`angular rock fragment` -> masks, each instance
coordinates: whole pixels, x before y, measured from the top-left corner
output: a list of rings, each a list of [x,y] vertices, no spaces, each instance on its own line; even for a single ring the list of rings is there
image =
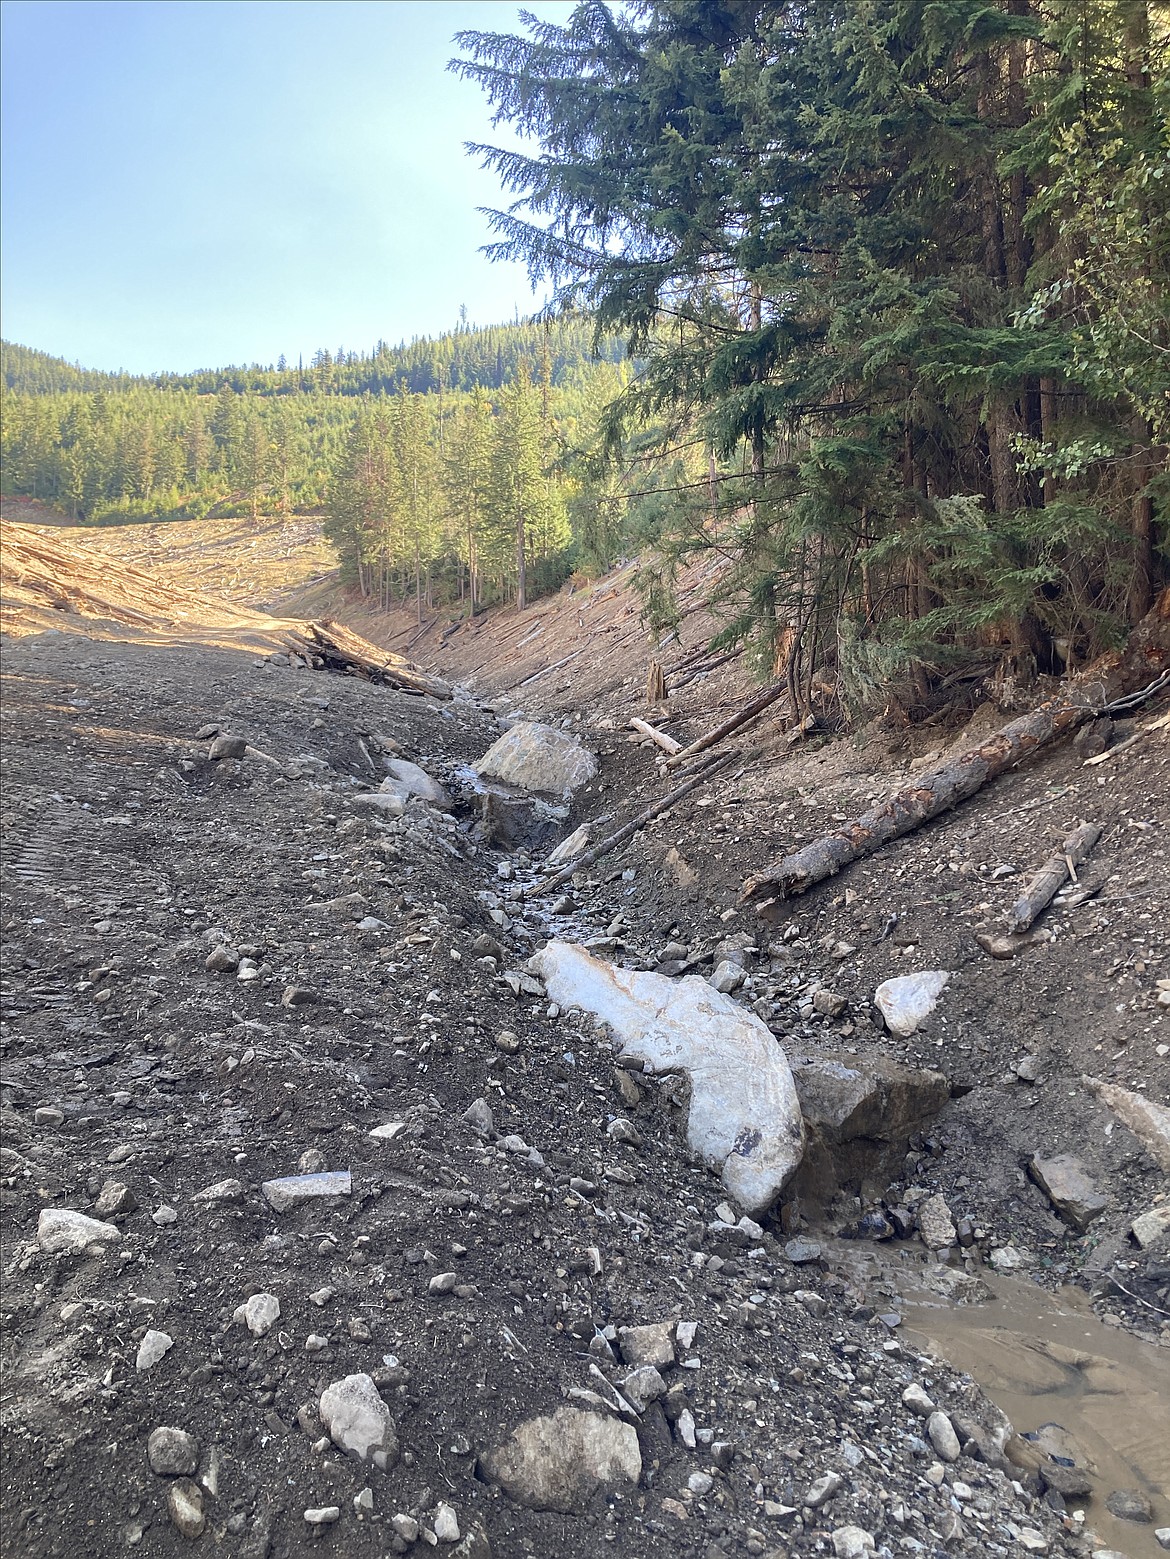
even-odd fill
[[[520,1425],[503,1445],[480,1456],[480,1469],[485,1478],[500,1485],[510,1497],[529,1508],[570,1513],[581,1510],[598,1488],[637,1483],[641,1476],[642,1464],[637,1433],[631,1424],[593,1412],[563,1406],[551,1415],[534,1418]]]
[[[93,1244],[112,1244],[121,1241],[121,1232],[113,1225],[72,1210],[44,1208],[39,1215],[37,1237],[41,1249],[50,1253],[82,1252]]]
[[[197,1484],[187,1478],[181,1478],[170,1485],[167,1495],[168,1512],[173,1523],[183,1536],[192,1539],[199,1537],[204,1529],[206,1522],[203,1506],[203,1494]]]
[[[331,1384],[320,1396],[319,1415],[334,1444],[340,1449],[362,1462],[370,1461],[382,1471],[394,1465],[398,1458],[398,1438],[390,1411],[378,1392],[376,1385],[367,1373],[355,1373]]]
[[[349,1196],[352,1191],[351,1174],[347,1171],[334,1171],[321,1173],[287,1177],[263,1183],[261,1190],[275,1212],[284,1212],[302,1204],[316,1199]]]
[[[1153,1207],[1133,1220],[1131,1230],[1133,1237],[1143,1249],[1150,1247],[1162,1238],[1170,1234],[1170,1202]]]
[[[924,971],[885,980],[875,991],[874,1001],[881,1013],[890,1032],[902,1038],[911,1036],[934,1010],[941,994],[951,977],[949,971]]]
[[[103,1184],[94,1208],[94,1213],[103,1219],[130,1214],[138,1208],[138,1199],[133,1190],[120,1181],[108,1180]]]
[[[194,1194],[192,1201],[203,1203],[232,1203],[241,1201],[247,1193],[247,1187],[237,1178],[229,1178],[211,1185]]]
[[[443,787],[418,765],[403,759],[384,759],[389,778],[382,784],[381,793],[398,793],[406,800],[417,797],[442,811],[451,811],[453,807],[452,799]]]
[[[233,1321],[245,1324],[252,1335],[259,1337],[266,1335],[281,1315],[280,1303],[276,1296],[268,1293],[256,1293],[234,1311]]]
[[[954,1246],[958,1237],[950,1208],[941,1194],[925,1199],[917,1209],[919,1231],[924,1242],[929,1249],[936,1250]]]
[[[659,1368],[671,1365],[675,1362],[674,1342],[672,1336],[673,1324],[670,1320],[633,1327],[622,1327],[618,1334],[622,1356],[627,1363],[634,1366],[647,1365]]]
[[[136,1369],[140,1372],[145,1372],[154,1367],[173,1346],[173,1338],[167,1333],[154,1329],[148,1329],[140,1342],[136,1357]]]
[[[1029,1173],[1045,1193],[1056,1210],[1073,1228],[1082,1233],[1108,1207],[1108,1198],[1098,1191],[1082,1163],[1071,1155],[1064,1154],[1048,1158],[1034,1155],[1029,1162]]]

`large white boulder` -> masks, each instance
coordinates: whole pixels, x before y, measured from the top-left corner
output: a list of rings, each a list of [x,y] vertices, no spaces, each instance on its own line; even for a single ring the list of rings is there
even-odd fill
[[[496,780],[528,791],[551,795],[566,795],[595,776],[598,770],[598,759],[577,738],[559,729],[534,722],[522,721],[515,724],[495,741],[474,766],[482,778]]]
[[[697,975],[680,979],[616,968],[572,944],[553,940],[530,960],[529,968],[544,981],[549,997],[563,1007],[581,1007],[608,1023],[620,1043],[622,1057],[640,1060],[651,1073],[685,1071],[692,1087],[687,1124],[687,1146],[698,1159],[719,1173],[726,1190],[750,1213],[766,1211],[798,1168],[804,1149],[804,1128],[793,1078],[783,1050],[764,1023]]]
[[[599,1487],[639,1482],[642,1468],[638,1437],[634,1426],[609,1416],[563,1406],[550,1416],[533,1418],[520,1425],[503,1445],[480,1456],[480,1468],[486,1479],[499,1484],[514,1500],[532,1509],[571,1512],[582,1509]]]

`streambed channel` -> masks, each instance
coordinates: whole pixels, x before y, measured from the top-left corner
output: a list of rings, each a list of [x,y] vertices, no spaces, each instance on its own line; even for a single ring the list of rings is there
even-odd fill
[[[1068,1509],[1111,1548],[1133,1559],[1151,1559],[1162,1553],[1154,1532],[1170,1523],[1170,1360],[1165,1351],[1099,1320],[1082,1290],[1066,1286],[1053,1293],[1026,1279],[981,1270],[980,1278],[992,1297],[980,1303],[955,1304],[942,1299],[921,1280],[926,1267],[912,1247],[903,1245],[896,1256],[886,1246],[836,1241],[825,1250],[828,1262],[854,1285],[891,1296],[904,1321],[899,1335],[912,1345],[969,1375],[1006,1415],[1037,1461],[1052,1456],[1089,1474],[1091,1495],[1066,1499]],[[1105,1505],[1110,1492],[1121,1489],[1140,1491],[1153,1504],[1153,1521],[1146,1525],[1116,1518]]]

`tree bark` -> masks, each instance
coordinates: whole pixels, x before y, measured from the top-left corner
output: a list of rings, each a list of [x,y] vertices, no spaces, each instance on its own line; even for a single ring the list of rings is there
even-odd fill
[[[1099,706],[1088,700],[1054,699],[1010,724],[984,742],[893,795],[856,820],[779,860],[744,882],[740,902],[794,896],[970,797],[989,781],[1046,744],[1065,735],[1096,714]]]
[[[523,512],[517,518],[516,545],[517,587],[517,610],[524,610],[526,606],[526,566],[525,521]]]

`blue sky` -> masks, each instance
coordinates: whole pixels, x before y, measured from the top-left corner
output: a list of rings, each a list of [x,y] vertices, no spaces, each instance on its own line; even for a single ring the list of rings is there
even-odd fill
[[[497,140],[481,90],[444,70],[459,28],[517,31],[517,7],[502,0],[66,0],[7,0],[3,7],[3,335],[91,367],[142,372],[311,356],[318,347],[368,350],[379,337],[393,342],[451,327],[464,303],[474,324],[505,320],[536,305],[522,269],[490,263],[477,251],[490,235],[477,207],[504,203],[497,181],[464,152],[463,142]],[[550,21],[566,18],[571,4],[528,0],[525,8]]]

